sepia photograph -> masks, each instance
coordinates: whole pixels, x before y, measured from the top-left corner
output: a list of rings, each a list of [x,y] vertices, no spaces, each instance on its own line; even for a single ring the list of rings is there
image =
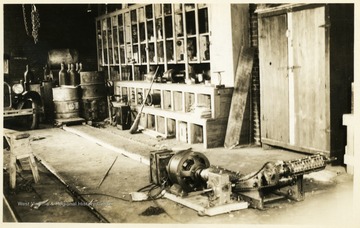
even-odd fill
[[[256,226],[261,225],[358,227],[360,221],[355,211],[360,209],[359,183],[360,159],[360,80],[358,65],[359,41],[358,3],[353,2],[301,2],[277,3],[226,1],[108,1],[9,1],[2,1],[2,61],[3,107],[1,126],[3,135],[1,224],[5,227],[22,226],[84,226],[107,223],[124,226]]]

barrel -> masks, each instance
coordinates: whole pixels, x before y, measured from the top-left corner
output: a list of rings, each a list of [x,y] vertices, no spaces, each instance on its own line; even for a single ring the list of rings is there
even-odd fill
[[[43,93],[42,96],[44,107],[44,112],[46,121],[51,122],[53,121],[54,108],[53,97],[53,93],[52,91],[54,87],[54,82],[52,81],[43,81],[42,84],[42,89]]]
[[[79,100],[78,91],[76,87],[70,86],[62,86],[60,87],[54,88],[52,89],[53,93],[53,97],[55,114],[55,118],[57,119],[61,119],[78,118],[79,116]]]
[[[106,92],[105,81],[103,72],[92,71],[90,72],[80,72],[80,84],[82,91],[82,99],[93,99],[97,98],[104,97],[106,96]]]
[[[82,93],[81,106],[81,116],[87,120],[100,121],[104,120],[107,116],[107,104],[106,93],[105,78],[103,72],[99,71],[85,71],[80,73],[80,85]]]

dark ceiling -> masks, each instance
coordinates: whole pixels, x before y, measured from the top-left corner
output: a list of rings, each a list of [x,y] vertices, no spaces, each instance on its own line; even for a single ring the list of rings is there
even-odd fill
[[[23,9],[21,4],[4,4],[4,55],[10,57],[23,57],[27,59],[31,65],[45,65],[47,58],[47,52],[52,49],[74,48],[78,50],[80,56],[96,64],[96,45],[95,18],[99,15],[104,13],[106,7],[108,12],[121,8],[121,4],[114,5],[94,4],[37,4],[35,5],[39,13],[40,20],[39,37],[39,41],[36,45],[32,37],[26,35],[23,13]],[[26,3],[25,8],[26,20],[31,34],[32,29],[31,16],[31,5]],[[91,12],[87,12],[90,6]]]

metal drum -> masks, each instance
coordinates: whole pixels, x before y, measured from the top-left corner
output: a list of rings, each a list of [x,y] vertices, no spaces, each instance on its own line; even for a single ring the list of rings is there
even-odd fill
[[[107,118],[108,113],[107,112],[107,99],[105,98],[99,98],[95,99],[82,99],[81,102],[81,116],[87,120],[87,121],[91,120],[92,121],[101,121]]]
[[[54,82],[52,81],[43,81],[42,84],[42,89],[43,93],[42,97],[44,106],[45,119],[49,122],[51,122],[53,119],[54,110],[53,95]]]
[[[93,72],[80,72],[80,83],[82,91],[82,99],[92,99],[104,97],[106,96],[106,92],[105,81],[103,72],[91,71]]]
[[[104,120],[107,116],[107,104],[106,93],[105,78],[103,72],[93,71],[85,72],[80,72],[80,84],[82,93],[81,108],[81,116],[87,120],[100,121]]]
[[[58,119],[78,118],[79,116],[79,104],[78,91],[76,87],[68,86],[63,86],[55,88],[52,89],[53,93],[53,97],[55,113],[55,118]]]

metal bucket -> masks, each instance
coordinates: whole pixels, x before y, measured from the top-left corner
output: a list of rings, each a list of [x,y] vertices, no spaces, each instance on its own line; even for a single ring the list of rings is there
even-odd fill
[[[161,101],[161,97],[160,93],[152,93],[154,94],[149,94],[146,99],[145,103],[147,103],[145,104],[149,106],[154,105],[160,105]]]
[[[68,86],[63,86],[61,87],[53,88],[53,97],[55,114],[55,118],[58,119],[78,118],[79,116],[79,106],[78,91],[76,87]]]
[[[81,102],[81,117],[82,117],[88,121],[90,120],[93,121],[102,121],[106,118],[107,118],[108,113],[107,112],[107,100],[104,96],[104,98],[90,99],[82,99]]]
[[[92,99],[101,98],[106,96],[106,89],[104,76],[103,72],[92,71],[90,72],[80,72],[80,84],[82,91],[82,99]]]

